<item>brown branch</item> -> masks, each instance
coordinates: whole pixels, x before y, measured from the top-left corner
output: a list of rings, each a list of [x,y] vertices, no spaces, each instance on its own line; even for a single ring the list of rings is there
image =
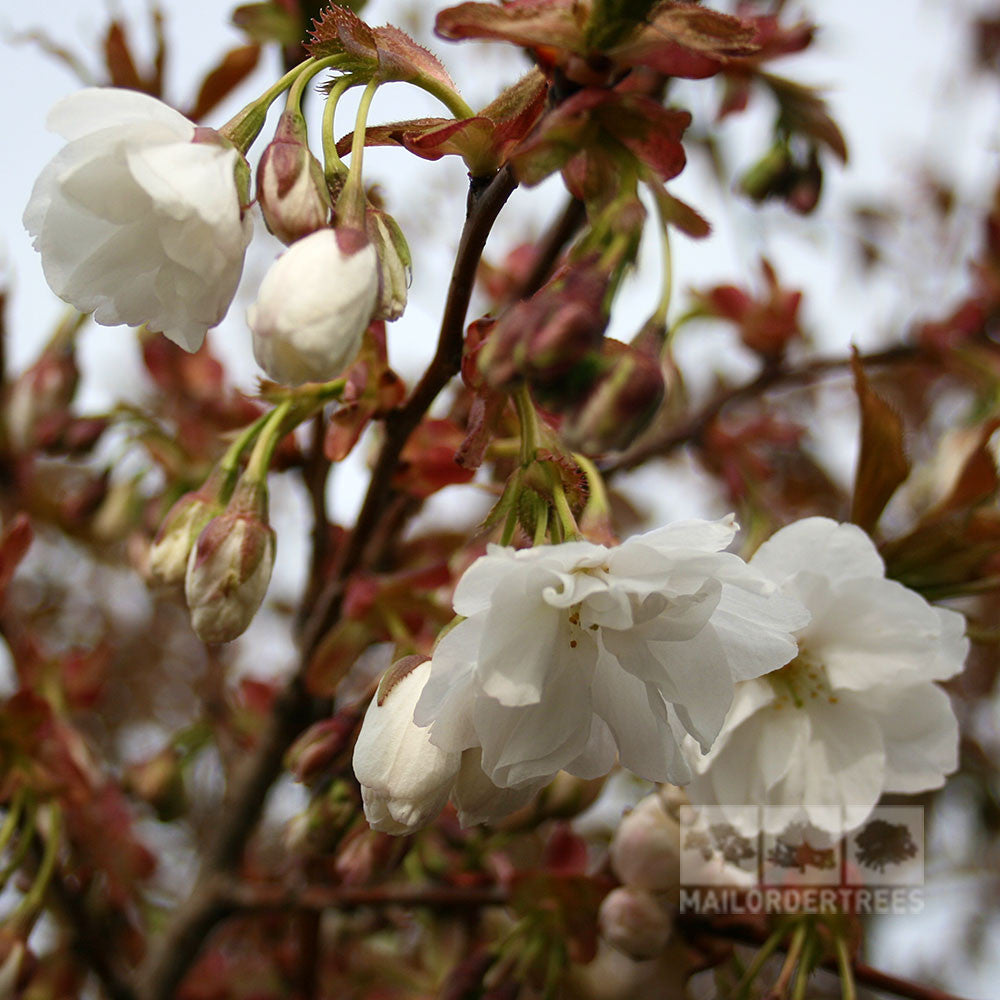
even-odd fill
[[[113,945],[113,934],[106,921],[95,916],[80,893],[66,881],[58,871],[47,885],[47,895],[56,912],[62,915],[71,940],[71,946],[81,963],[92,972],[100,982],[105,995],[111,1000],[136,1000],[136,994],[126,975],[115,965],[115,957],[119,952]],[[32,850],[40,857],[40,848],[35,844]]]
[[[436,396],[460,370],[465,320],[479,262],[486,240],[501,209],[518,185],[510,166],[503,168],[485,188],[478,190],[473,179],[466,221],[460,241],[441,324],[436,352],[424,375],[403,407],[389,414],[385,420],[383,444],[371,476],[367,493],[349,541],[342,551],[333,577],[318,600],[316,608],[303,633],[303,647],[307,650],[315,648],[321,638],[337,620],[343,583],[363,560],[369,540],[382,513],[392,497],[391,481],[403,448]]]
[[[392,497],[391,482],[402,448],[434,399],[460,368],[465,319],[482,250],[499,212],[518,184],[511,169],[505,166],[488,184],[473,178],[466,217],[440,327],[437,350],[426,372],[405,404],[386,419],[384,441],[370,481],[366,497],[347,545],[342,549],[333,576],[320,593],[302,631],[300,668],[279,697],[257,748],[234,777],[216,836],[206,853],[201,875],[189,899],[178,911],[149,962],[139,995],[144,1000],[170,1000],[216,924],[232,912],[225,890],[227,877],[238,868],[247,842],[256,825],[269,790],[281,772],[284,754],[301,731],[330,710],[328,700],[312,698],[304,681],[309,662],[323,636],[338,618],[345,581],[364,559],[369,540]]]
[[[609,473],[634,468],[650,458],[666,456],[684,445],[700,441],[713,423],[723,411],[731,406],[757,397],[774,388],[792,388],[810,383],[825,376],[844,373],[850,369],[850,358],[821,358],[807,362],[796,368],[766,367],[753,379],[739,386],[723,389],[705,403],[699,411],[681,425],[670,427],[648,435],[623,454],[602,465],[602,471]],[[859,356],[863,366],[879,367],[909,362],[932,363],[932,359],[916,345],[900,345],[880,352]]]
[[[478,909],[483,907],[508,905],[509,900],[507,891],[495,887],[349,886],[307,887],[292,891],[282,886],[256,886],[234,881],[228,890],[228,900],[233,909],[256,911],[288,910],[319,913],[329,909],[347,910],[365,907],[424,907],[437,910]]]

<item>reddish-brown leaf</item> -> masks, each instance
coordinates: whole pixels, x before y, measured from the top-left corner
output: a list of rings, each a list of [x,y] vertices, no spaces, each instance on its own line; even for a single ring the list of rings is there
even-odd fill
[[[457,462],[456,456],[465,436],[463,430],[450,420],[442,419],[426,419],[417,428],[410,438],[401,455],[401,459],[393,483],[396,488],[412,496],[426,498],[445,486],[469,482],[474,476],[474,470],[464,467]]]
[[[436,17],[435,32],[442,37],[454,40],[473,38],[504,40],[518,45],[554,47],[571,51],[582,51],[585,23],[588,13],[584,4],[577,4],[575,0],[512,0],[502,6],[491,3],[466,2],[442,11]]]
[[[257,43],[235,48],[226,53],[217,65],[204,77],[195,104],[187,116],[195,121],[201,120],[223,101],[239,84],[251,74],[258,64],[261,48]]]
[[[373,32],[378,52],[380,75],[384,80],[405,81],[420,78],[429,78],[450,89],[454,89],[454,84],[444,67],[435,55],[412,39],[408,34],[391,25],[374,28]]]
[[[141,76],[133,58],[124,27],[118,20],[112,20],[104,39],[104,57],[110,81],[113,86],[148,92],[147,82]]]
[[[910,464],[905,453],[903,438],[903,426],[901,417],[870,385],[855,348],[852,359],[855,389],[861,413],[860,446],[850,520],[870,533],[892,495],[909,474]]]
[[[3,601],[8,586],[19,564],[27,552],[33,540],[33,531],[28,516],[20,511],[5,529],[0,539],[0,602]]]
[[[313,23],[309,41],[305,46],[311,55],[317,58],[334,55],[347,55],[351,61],[349,68],[358,69],[374,67],[378,62],[378,49],[373,30],[349,8],[334,4],[326,8]]]

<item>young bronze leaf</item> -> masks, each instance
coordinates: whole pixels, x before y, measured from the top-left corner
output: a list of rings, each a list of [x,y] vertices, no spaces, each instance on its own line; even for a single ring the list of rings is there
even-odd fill
[[[373,67],[378,61],[378,49],[373,30],[349,8],[332,4],[314,21],[309,41],[305,47],[313,57],[319,58],[334,55],[345,55],[351,58],[351,67],[359,69]]]
[[[515,0],[502,6],[491,3],[467,2],[441,11],[436,17],[435,32],[442,37],[454,40],[473,38],[504,40],[518,45],[555,47],[575,51],[581,50],[583,42],[584,21],[588,12],[573,0]]]
[[[899,415],[870,385],[855,348],[852,359],[852,370],[861,413],[861,442],[856,474],[851,520],[870,533],[892,495],[909,474],[910,464],[904,451],[902,419]]]
[[[237,87],[257,67],[261,49],[257,43],[235,48],[226,53],[217,66],[208,73],[203,81],[194,106],[188,114],[192,120],[199,121],[207,115]]]
[[[404,81],[420,78],[428,78],[436,81],[447,88],[454,89],[454,84],[444,67],[433,53],[417,43],[408,35],[392,25],[387,25],[373,29],[379,59],[380,74],[385,80]]]

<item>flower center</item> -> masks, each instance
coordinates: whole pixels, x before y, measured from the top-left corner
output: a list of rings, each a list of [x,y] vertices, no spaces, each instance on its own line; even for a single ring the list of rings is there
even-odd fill
[[[833,693],[824,667],[821,661],[807,650],[800,646],[798,655],[782,668],[767,675],[766,679],[770,682],[777,696],[774,706],[778,708],[790,703],[797,708],[804,708],[810,700],[826,699],[832,705],[839,700]]]

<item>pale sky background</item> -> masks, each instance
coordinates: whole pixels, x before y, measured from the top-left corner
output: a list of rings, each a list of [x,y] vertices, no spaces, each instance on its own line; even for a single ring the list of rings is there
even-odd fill
[[[966,273],[961,265],[977,247],[979,209],[991,199],[1000,150],[1000,91],[997,76],[969,76],[968,11],[1000,9],[1000,0],[815,0],[787,5],[815,15],[823,29],[810,53],[778,63],[775,71],[824,88],[852,153],[846,170],[829,162],[821,210],[807,219],[792,218],[780,205],[759,210],[712,190],[696,157],[672,189],[698,207],[717,228],[708,241],[673,240],[678,309],[686,286],[756,281],[759,256],[771,256],[786,284],[806,289],[805,324],[823,350],[842,353],[852,340],[864,349],[878,346],[918,316],[941,316],[962,291]],[[14,370],[30,364],[62,308],[49,291],[20,219],[36,175],[62,142],[43,128],[48,107],[79,85],[69,72],[30,45],[11,46],[0,40],[0,94],[4,94],[5,138],[0,151],[0,254],[13,285],[8,351]],[[427,164],[397,149],[366,154],[366,179],[379,181],[416,254],[410,304],[404,317],[390,328],[390,357],[399,371],[412,380],[430,353],[464,209],[465,183],[462,164],[453,158]],[[957,912],[973,894],[955,878],[930,885],[925,916],[887,919],[874,939],[873,962],[909,971],[918,956],[928,969],[945,970],[952,988],[973,997],[999,996],[1000,966],[971,968],[949,959]],[[889,205],[906,202],[926,165],[957,186],[959,205],[952,228],[931,243],[925,223],[899,226],[889,250],[896,265],[886,274],[862,277],[851,253],[853,200]],[[516,50],[506,45],[472,46],[432,41],[425,32],[437,4],[372,0],[364,16],[373,24],[392,20],[432,45],[474,107],[485,103],[524,70]],[[170,43],[169,95],[188,104],[202,75],[222,49],[241,43],[243,37],[226,23],[233,0],[165,0]],[[140,401],[147,385],[129,332],[91,326],[80,340],[85,380],[80,406],[95,411],[123,398]],[[47,0],[48,32],[91,64],[111,8],[124,14],[139,53],[149,53],[145,0]],[[239,296],[212,341],[240,384],[250,390],[257,375],[243,314],[266,268],[281,248],[258,221]],[[724,514],[720,500],[693,469],[674,471],[666,489],[663,468],[650,467],[630,478],[637,498],[652,520]],[[304,507],[294,489],[275,483],[275,521],[281,542],[272,595],[293,596],[302,581]],[[561,201],[557,182],[514,194],[486,253],[492,258],[540,231]],[[678,346],[682,365],[695,387],[707,385],[715,370],[751,371],[750,360],[733,351],[726,333],[704,327]],[[658,297],[658,246],[653,238],[623,294],[611,333],[628,340]],[[848,481],[854,464],[854,414],[833,399],[812,436],[835,476]],[[721,132],[732,165],[745,169],[764,148],[761,122],[770,122],[770,107],[758,99],[751,114],[730,120]],[[370,122],[442,113],[432,99],[396,84],[378,93]],[[335,516],[349,519],[364,488],[364,447],[333,476],[329,503]],[[261,672],[292,657],[288,641],[268,630],[266,615],[248,632],[248,671]],[[41,27],[35,5],[0,0],[0,37]],[[207,124],[218,125],[278,75],[273,52],[246,88]],[[428,518],[452,517],[457,502],[471,521],[482,511],[466,491],[446,491],[429,506]],[[701,122],[708,120],[714,83],[688,83],[678,92]],[[340,134],[351,129],[353,104],[346,99],[337,123]],[[266,131],[251,152],[252,162],[268,139]]]

